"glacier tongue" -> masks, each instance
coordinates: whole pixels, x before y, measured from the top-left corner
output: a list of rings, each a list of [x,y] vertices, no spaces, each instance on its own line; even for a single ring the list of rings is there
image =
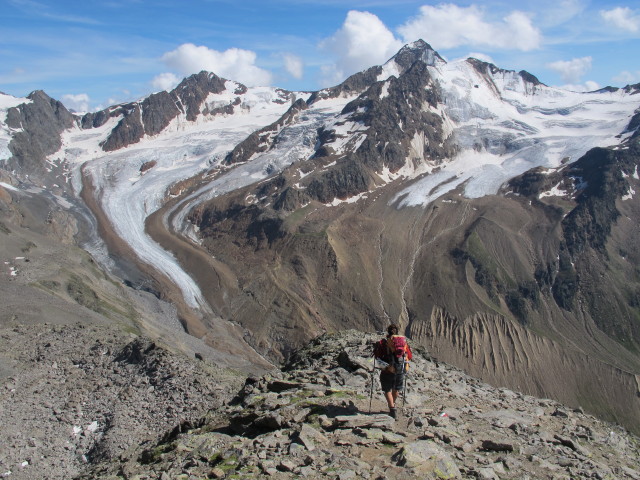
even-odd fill
[[[181,267],[174,256],[151,239],[145,230],[145,219],[163,205],[170,186],[220,164],[227,152],[254,131],[277,120],[290,105],[272,101],[277,97],[276,89],[261,88],[249,89],[244,100],[251,108],[244,108],[238,113],[190,122],[179,116],[162,134],[114,152],[97,154],[100,150],[99,146],[113,122],[98,130],[74,130],[66,133],[63,143],[63,151],[75,166],[74,184],[79,192],[80,168],[91,177],[101,207],[118,235],[134,250],[141,260],[169,277],[182,290],[186,302],[193,307],[205,308],[206,304],[197,284]],[[300,114],[301,121],[285,128],[279,133],[279,141],[274,149],[256,156],[246,163],[236,166],[183,200],[172,210],[176,212],[173,223],[176,229],[188,229],[185,219],[190,209],[206,200],[265,178],[280,171],[295,161],[307,159],[313,152],[316,129],[330,118],[338,114],[351,98],[321,100]],[[141,166],[154,162],[155,166],[142,173]]]
[[[149,264],[173,280],[184,293],[185,301],[193,307],[204,307],[206,304],[196,283],[181,267],[173,256],[150,238],[145,231],[145,219],[163,205],[169,187],[177,182],[190,178],[218,164],[226,153],[253,131],[278,119],[288,108],[289,104],[273,101],[279,98],[276,88],[259,87],[248,91],[242,98],[249,108],[243,108],[231,115],[200,118],[193,123],[180,116],[162,133],[120,150],[108,153],[101,152],[99,145],[109,128],[109,124],[99,130],[75,130],[68,132],[63,140],[63,150],[75,167],[75,189],[79,191],[80,168],[91,177],[101,207],[116,232],[136,253],[142,261]],[[155,166],[142,174],[141,166],[155,161]]]

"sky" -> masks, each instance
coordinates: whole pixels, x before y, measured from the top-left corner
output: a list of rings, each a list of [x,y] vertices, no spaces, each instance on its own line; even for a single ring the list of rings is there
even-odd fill
[[[528,0],[446,1],[440,2],[397,0],[95,0],[0,0],[0,92],[22,98],[35,90],[43,90],[75,111],[93,111],[175,87],[181,79],[203,69],[250,86],[270,85],[296,91],[315,90],[337,84],[355,72],[384,63],[405,44],[422,38],[449,62],[472,56],[509,70],[527,70],[546,84],[581,91],[593,90],[606,86],[622,86],[640,82],[640,2],[636,0]]]

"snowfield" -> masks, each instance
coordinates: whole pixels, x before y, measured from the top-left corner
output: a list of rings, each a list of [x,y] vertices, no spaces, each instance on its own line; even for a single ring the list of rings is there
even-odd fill
[[[445,99],[443,111],[454,127],[452,133],[461,148],[461,152],[435,172],[420,178],[397,194],[391,202],[399,207],[426,205],[462,185],[465,197],[474,198],[495,194],[506,181],[531,169],[540,166],[551,169],[561,168],[563,163],[575,161],[592,148],[609,146],[621,143],[629,134],[623,134],[639,104],[638,97],[627,94],[623,91],[609,92],[576,93],[545,86],[526,83],[517,73],[500,71],[489,77],[482,75],[466,60],[428,68],[442,89]]]

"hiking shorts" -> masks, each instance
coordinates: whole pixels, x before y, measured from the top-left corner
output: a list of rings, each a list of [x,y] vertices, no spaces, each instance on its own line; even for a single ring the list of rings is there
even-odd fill
[[[380,381],[383,393],[389,392],[393,390],[402,391],[404,386],[404,373],[395,373],[382,371],[380,375]]]

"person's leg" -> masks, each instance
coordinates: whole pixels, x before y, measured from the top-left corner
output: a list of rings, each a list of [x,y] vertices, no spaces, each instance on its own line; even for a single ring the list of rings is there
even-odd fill
[[[394,391],[386,391],[388,392],[384,392],[385,396],[389,409],[391,409],[395,407],[395,399],[398,397],[394,397],[393,392]]]
[[[393,382],[394,378],[392,373],[382,371],[380,377],[380,381],[383,392],[388,405],[389,409],[393,408],[395,405],[394,399],[392,394],[393,386]]]

